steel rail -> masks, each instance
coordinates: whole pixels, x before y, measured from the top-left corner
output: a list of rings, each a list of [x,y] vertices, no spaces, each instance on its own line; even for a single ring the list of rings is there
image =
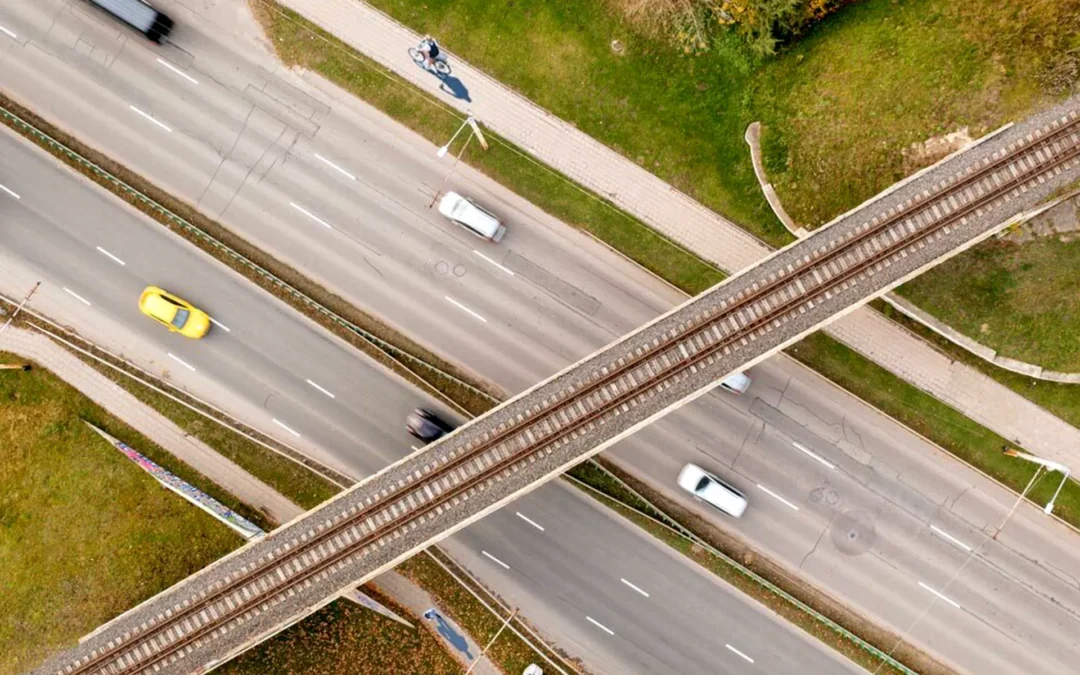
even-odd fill
[[[814,286],[811,293],[796,295],[723,339],[680,360],[649,379],[644,384],[624,392],[589,413],[541,438],[542,442],[517,451],[411,511],[406,511],[352,544],[266,591],[264,595],[274,597],[398,530],[401,525],[417,519],[555,443],[637,397],[648,394],[653,387],[690,368],[720,350],[788,314],[790,308],[812,300],[967,215],[1080,154],[1076,144],[1067,152],[1056,153],[1053,163],[1042,162],[990,190],[894,244]],[[871,235],[864,232],[857,242],[825,250],[832,255],[820,257],[723,310],[722,314],[705,315],[703,320],[580,389],[571,391],[535,416],[529,416],[481,444],[466,449],[460,455],[419,481],[383,498],[273,559],[270,563],[233,580],[204,599],[171,615],[168,622],[154,627],[154,632],[206,607],[259,578],[272,573],[296,557],[325,542],[330,537],[388,509],[430,481],[478,457],[487,450],[517,435],[523,427],[533,426],[609,384],[642,363],[662,357],[677,344],[683,343],[731,316],[779,286],[786,285],[857,245]],[[917,212],[992,174],[998,167],[1011,165],[1070,131],[1080,120],[1063,126],[992,163],[995,168],[974,172],[887,219],[872,231],[876,234],[903,222],[909,214]],[[234,619],[265,603],[257,597],[217,624],[207,623],[195,632],[169,645],[159,658],[133,663],[119,673],[130,673],[147,668]],[[85,672],[115,654],[145,643],[154,634],[148,631],[90,661],[70,674]]]

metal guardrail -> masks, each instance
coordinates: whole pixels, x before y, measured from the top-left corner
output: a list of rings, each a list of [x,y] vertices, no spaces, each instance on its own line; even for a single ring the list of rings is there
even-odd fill
[[[458,405],[404,361],[414,364],[492,403],[498,403],[497,399],[486,392],[371,333],[339,315],[192,223],[173,212],[103,168],[81,155],[0,105],[0,117],[7,119],[9,123],[108,182],[161,217],[195,235],[237,262],[246,267],[305,305],[375,347],[400,367],[413,375],[436,395],[456,408],[461,409]]]
[[[0,116],[5,118],[14,126],[108,182],[161,217],[193,234],[287,293],[292,297],[377,348],[398,365],[412,374],[442,399],[450,399],[402,361],[416,364],[493,403],[499,403],[498,399],[470,384],[440,369],[363,329],[332,311],[245,256],[78,153],[0,105]],[[664,518],[665,523],[631,506],[623,505],[700,546],[747,578],[813,618],[836,634],[906,675],[919,674],[896,660],[891,655],[872,645],[774,584],[713,547],[669,516],[600,465],[595,464]],[[622,504],[608,495],[599,492],[606,497]],[[591,490],[597,489],[582,483]]]
[[[778,586],[714,547],[690,530],[683,526],[617,476],[598,463],[592,462],[595,466],[659,515],[659,519],[565,473],[565,478],[614,502],[667,529],[699,546],[735,570],[744,577],[784,600],[814,619],[833,632],[889,666],[906,675],[919,675],[919,673],[897,660],[893,656],[868,642],[787,592]]]

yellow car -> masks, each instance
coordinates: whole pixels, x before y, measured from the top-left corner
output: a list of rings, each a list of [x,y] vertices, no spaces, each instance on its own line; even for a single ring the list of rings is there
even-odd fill
[[[184,300],[155,286],[149,286],[142,293],[139,300],[139,309],[143,313],[168,327],[170,331],[179,333],[187,337],[195,339],[201,338],[208,332],[210,325],[210,317],[205,313]]]

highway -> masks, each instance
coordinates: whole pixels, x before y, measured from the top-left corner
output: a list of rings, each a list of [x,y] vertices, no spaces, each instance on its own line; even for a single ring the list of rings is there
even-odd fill
[[[338,449],[354,468],[367,462],[382,466],[411,451],[401,423],[407,410],[423,400],[418,392],[191,246],[72,173],[4,128],[0,133],[0,291],[16,294],[35,278],[44,281],[33,306],[146,367],[166,369],[171,377],[194,391],[216,393],[216,402],[237,411],[287,421],[290,428],[326,428],[318,440]],[[523,591],[544,597],[544,617],[538,625],[557,634],[560,644],[571,644],[600,672],[682,672],[745,673],[751,662],[781,671],[798,662],[814,673],[853,672],[855,667],[819,643],[566,487],[554,485],[535,492],[518,510],[531,516],[489,519],[451,540],[451,550],[471,553],[496,550],[518,569],[534,575]],[[137,311],[137,294],[148,284],[185,288],[185,294],[210,312],[219,323],[198,343],[171,333]],[[621,582],[624,577],[658,592],[652,599]],[[708,648],[720,639],[736,649],[719,654]],[[515,542],[513,557],[487,542]],[[335,395],[331,397],[309,384],[309,379]],[[263,412],[253,404],[266,400]]]
[[[434,148],[312,77],[268,77],[276,66],[252,41],[253,29],[235,2],[194,15],[177,5],[161,3],[178,21],[176,44],[159,51],[123,37],[123,28],[87,21],[80,10],[49,1],[0,10],[0,23],[20,37],[0,43],[0,86],[133,168],[365,307],[509,391],[520,390],[681,300],[678,294],[460,165],[448,184],[501,213],[511,229],[502,246],[492,247],[447,224],[426,208],[451,164],[435,160]],[[999,537],[972,563],[958,541],[973,548],[1012,506],[1008,494],[784,358],[754,369],[755,387],[741,400],[717,393],[621,444],[615,453],[631,470],[669,489],[680,464],[693,459],[729,477],[750,495],[752,506],[745,519],[724,526],[852,605],[901,631],[914,623],[912,639],[969,672],[1062,672],[1076,657],[1079,568],[1075,533],[1022,506]],[[386,448],[403,447],[396,424],[409,402],[383,415],[374,406],[327,413],[313,390],[301,395],[307,376],[270,375],[263,389],[242,380],[253,373],[207,357],[194,375],[169,363],[172,376],[260,427],[353,471],[369,472],[386,461]],[[536,622],[568,647],[591,626],[556,598],[579,598],[562,587],[564,575],[543,576],[531,564],[560,569],[545,537],[543,553],[523,554],[532,531],[499,529],[522,519],[502,512],[466,531],[451,547],[503,595],[547,620]],[[643,655],[630,662],[603,639],[582,644],[587,659],[650,671]],[[46,296],[55,316],[80,316],[79,327],[92,313],[61,292]],[[289,117],[250,89],[271,89],[294,105],[289,129],[274,116]],[[20,245],[52,275],[70,274],[41,250],[26,242]],[[260,410],[260,393],[277,386],[272,412]],[[148,344],[141,358],[162,362],[160,347]],[[124,334],[112,325],[97,329],[103,341]],[[175,290],[191,297],[206,291],[185,282]],[[300,440],[273,423],[274,418],[301,432]],[[162,65],[158,58],[179,65],[189,80]],[[486,551],[511,566],[508,571],[476,551]],[[165,128],[132,111],[131,105],[157,119]],[[656,638],[640,651],[662,651]]]

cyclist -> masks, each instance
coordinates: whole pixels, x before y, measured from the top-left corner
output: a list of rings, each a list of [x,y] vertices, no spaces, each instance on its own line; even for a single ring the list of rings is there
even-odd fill
[[[424,66],[429,70],[435,70],[435,59],[440,55],[440,49],[435,39],[426,34],[418,46],[418,51],[424,55]]]

